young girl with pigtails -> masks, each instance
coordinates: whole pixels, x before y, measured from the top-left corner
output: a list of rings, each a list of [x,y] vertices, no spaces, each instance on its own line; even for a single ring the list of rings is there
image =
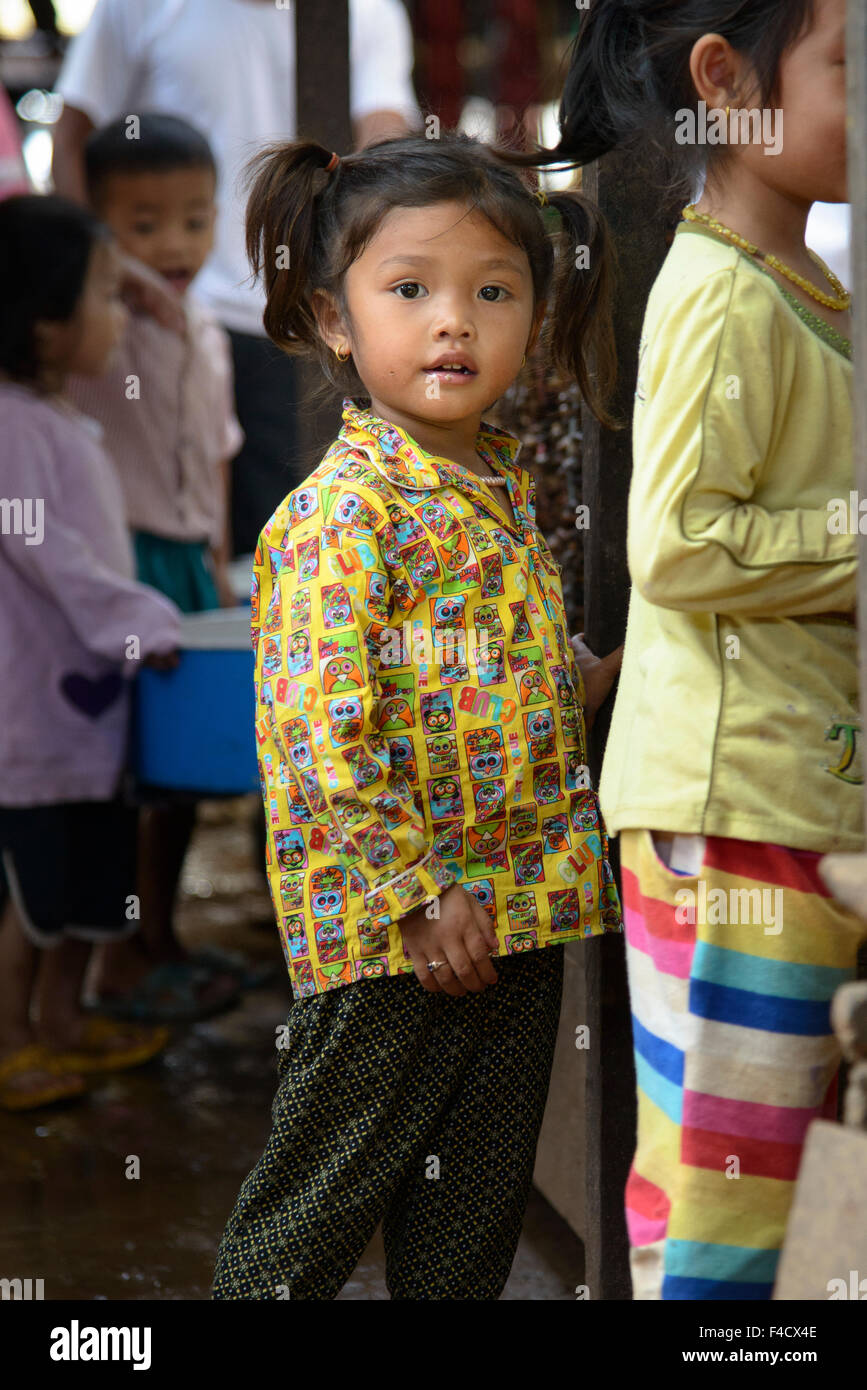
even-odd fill
[[[577,37],[560,113],[561,143],[535,162],[584,163],[651,136],[705,183],[698,203],[687,207],[647,305],[638,365],[628,537],[632,590],[622,674],[599,790],[607,824],[620,834],[629,981],[638,1087],[638,1145],[625,1193],[636,1299],[767,1299],[771,1293],[806,1129],[815,1117],[835,1118],[839,1049],[828,1014],[835,988],[854,976],[862,924],[831,897],[817,870],[822,853],[863,849],[856,627],[856,535],[830,520],[853,486],[849,294],[804,241],[812,202],[844,202],[847,196],[845,0],[593,0]]]
[[[518,461],[519,440],[483,417],[514,380],[546,321],[553,361],[577,379],[600,416],[605,383],[592,381],[585,356],[592,339],[610,364],[611,341],[602,228],[591,204],[575,192],[549,195],[564,224],[557,256],[537,199],[493,151],[465,136],[387,140],[340,159],[316,143],[298,141],[263,152],[256,164],[247,217],[248,252],[268,291],[264,327],[285,352],[312,354],[344,396],[342,430],[319,465],[264,526],[255,559],[256,732],[268,826],[267,873],[295,1001],[281,1036],[272,1135],[244,1184],[221,1241],[213,1289],[215,1299],[334,1299],[382,1221],[389,1294],[400,1299],[496,1299],[504,1287],[519,1239],[549,1080],[560,1006],[563,942],[622,929],[604,828],[584,761],[584,683],[569,641],[558,570],[535,522],[534,479]],[[575,244],[589,246],[592,271],[575,269]],[[586,693],[588,709],[602,699],[602,686]]]

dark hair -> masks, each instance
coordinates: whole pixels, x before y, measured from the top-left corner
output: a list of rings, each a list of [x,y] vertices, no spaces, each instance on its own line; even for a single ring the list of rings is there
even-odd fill
[[[23,194],[0,201],[0,302],[4,307],[0,319],[0,369],[15,380],[37,384],[41,372],[34,325],[40,320],[63,322],[71,320],[81,297],[93,248],[98,241],[111,239],[110,231],[92,212],[69,200],[55,195]]]
[[[97,205],[108,180],[115,174],[167,173],[183,168],[207,169],[216,176],[216,164],[209,142],[200,131],[183,119],[163,113],[146,112],[139,115],[122,117],[92,132],[85,144],[84,158],[88,194],[92,203]]]
[[[576,191],[548,193],[548,202],[561,216],[561,230],[557,245],[546,228],[542,209],[523,179],[499,160],[499,152],[466,135],[444,130],[436,141],[413,135],[381,141],[344,157],[326,178],[323,172],[332,152],[314,141],[296,141],[263,149],[248,165],[249,198],[246,222],[247,251],[253,270],[263,278],[267,300],[262,322],[272,340],[287,353],[316,355],[329,381],[347,396],[364,392],[351,359],[341,364],[320,338],[312,306],[313,290],[330,292],[345,315],[344,275],[370,241],[384,216],[394,207],[424,207],[440,201],[468,202],[529,257],[536,302],[552,301],[544,339],[556,369],[576,379],[592,411],[608,424],[604,401],[615,374],[606,232],[595,205]],[[577,268],[576,246],[588,247],[587,268]],[[597,372],[591,374],[587,350],[596,348]]]
[[[650,138],[670,157],[676,153],[681,177],[694,173],[706,156],[723,160],[728,152],[725,146],[674,146],[675,113],[696,107],[697,96],[689,68],[691,50],[703,34],[718,33],[750,62],[763,106],[771,103],[776,93],[780,60],[813,18],[814,0],[591,0],[570,50],[570,63],[559,110],[560,140],[555,149],[509,156],[509,162],[522,166],[564,163],[584,165],[613,150]]]

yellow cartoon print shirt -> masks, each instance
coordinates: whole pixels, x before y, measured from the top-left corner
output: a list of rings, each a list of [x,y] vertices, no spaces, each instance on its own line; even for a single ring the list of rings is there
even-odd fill
[[[476,448],[487,466],[506,477],[518,530],[471,471],[425,451],[404,432],[346,398],[341,432],[309,479],[286,497],[262,531],[255,556],[252,609],[259,771],[266,811],[268,879],[295,998],[360,981],[412,970],[397,920],[457,882],[476,895],[494,923],[503,953],[515,953],[623,927],[605,830],[585,763],[582,681],[567,638],[561,585],[556,565],[535,523],[534,480],[516,461],[520,443],[511,433],[482,422]]]

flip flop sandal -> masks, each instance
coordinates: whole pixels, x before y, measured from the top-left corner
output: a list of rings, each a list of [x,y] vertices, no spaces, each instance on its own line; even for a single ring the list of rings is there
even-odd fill
[[[241,990],[254,990],[273,983],[278,973],[276,967],[271,963],[255,964],[240,953],[209,945],[199,948],[190,954],[190,959],[195,963],[210,968],[219,973],[227,973],[237,976]]]
[[[54,1056],[39,1043],[26,1045],[15,1052],[0,1060],[0,1109],[12,1112],[38,1108],[49,1104],[78,1096],[87,1089],[82,1079],[66,1075],[55,1064]],[[53,1075],[57,1080],[36,1091],[10,1086],[8,1082],[29,1072],[44,1072]]]
[[[131,993],[116,998],[104,997],[93,999],[89,1006],[105,1016],[124,1021],[172,1024],[196,1022],[212,1017],[233,1007],[241,995],[237,980],[227,988],[222,997],[205,1004],[199,1000],[199,992],[213,980],[215,971],[211,968],[188,961],[167,963],[154,967]]]
[[[107,1018],[92,1016],[85,1019],[81,1038],[77,1048],[52,1052],[55,1069],[61,1073],[72,1072],[103,1072],[128,1069],[146,1063],[165,1047],[170,1037],[169,1029],[161,1027],[132,1030]],[[117,1039],[127,1042],[127,1046],[110,1048],[105,1045]]]

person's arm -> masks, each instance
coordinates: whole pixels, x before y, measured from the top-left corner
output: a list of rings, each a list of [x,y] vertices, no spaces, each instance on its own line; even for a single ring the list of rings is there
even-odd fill
[[[95,127],[89,116],[74,106],[65,104],[60,117],[54,128],[52,151],[52,174],[55,192],[86,206],[88,202],[85,178],[84,149],[88,137]]]
[[[410,128],[405,117],[401,112],[388,110],[375,110],[353,121],[353,130],[355,145],[357,150],[378,141],[401,136],[408,133]]]
[[[225,458],[221,461],[220,470],[223,505],[223,517],[220,538],[209,547],[214,569],[214,578],[221,607],[236,607],[238,602],[229,577],[228,568],[232,554],[231,537],[231,511],[230,507],[231,485],[231,459]]]
[[[366,610],[367,577],[378,573],[388,595],[387,569],[375,533],[340,526],[340,549],[318,550],[323,514],[318,510],[287,534],[276,576],[271,583],[267,544],[256,567],[260,588],[259,622],[255,622],[257,691],[256,728],[272,834],[295,832],[298,822],[288,806],[287,782],[309,817],[307,836],[317,858],[353,869],[365,886],[362,913],[383,924],[396,921],[427,899],[437,897],[456,880],[436,853],[406,777],[391,762],[389,744],[376,725],[386,671],[382,661],[382,627]],[[331,563],[339,556],[351,566],[354,551],[362,556],[363,565],[341,579],[344,569]],[[272,536],[291,518],[285,509],[276,513]],[[335,483],[326,495],[338,507],[341,484]],[[348,597],[348,614],[341,608]]]
[[[770,510],[753,499],[765,459],[772,448],[785,404],[786,343],[778,312],[764,285],[747,275],[720,270],[675,304],[647,347],[641,367],[634,427],[634,469],[629,502],[628,557],[631,579],[645,600],[666,609],[775,617],[854,610],[856,586],[856,537],[829,533],[827,500],[817,488],[815,504]],[[815,432],[815,478],[821,478],[828,442]]]
[[[138,661],[128,659],[128,639],[137,637],[141,659],[173,652],[180,642],[180,619],[177,607],[157,591],[113,572],[91,549],[84,537],[67,523],[57,480],[58,462],[43,435],[21,420],[13,422],[4,432],[3,488],[6,496],[33,499],[35,512],[42,523],[31,537],[13,531],[0,537],[4,554],[22,577],[61,611],[80,642],[89,651],[120,667],[128,678],[136,673]]]
[[[587,731],[591,730],[594,716],[608,695],[621,666],[624,648],[623,643],[606,656],[600,658],[585,644],[583,631],[570,639],[570,668],[577,695],[584,712]]]
[[[350,7],[350,111],[356,147],[360,148],[375,141],[405,134],[420,125],[421,119],[411,77],[414,59],[412,33],[407,12],[401,0],[352,0]]]
[[[55,90],[63,98],[64,108],[53,132],[54,145],[52,167],[56,192],[83,203],[87,202],[83,152],[87,137],[93,129],[125,114],[139,60],[138,39],[141,29],[140,7],[131,0],[98,0],[87,23],[70,44],[55,83]]]
[[[227,572],[232,556],[231,500],[233,468],[233,461],[243,445],[245,436],[236,413],[233,363],[230,341],[226,331],[215,322],[204,321],[199,329],[194,319],[191,332],[198,332],[201,348],[208,353],[222,415],[222,456],[219,468],[219,502],[211,539],[210,551],[214,566],[215,579],[221,606],[232,607],[237,606],[237,600]]]

